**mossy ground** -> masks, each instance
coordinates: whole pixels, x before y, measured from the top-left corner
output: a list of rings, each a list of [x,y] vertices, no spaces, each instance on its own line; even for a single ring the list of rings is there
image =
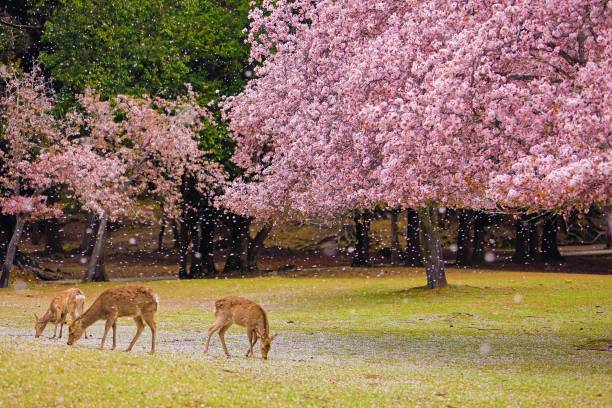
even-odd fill
[[[64,340],[34,339],[32,312],[42,313],[60,285],[18,285],[0,295],[0,406],[314,406],[568,406],[612,406],[612,352],[604,351],[612,342],[612,276],[576,275],[531,272],[449,271],[450,288],[432,291],[421,289],[424,279],[420,269],[400,268],[369,268],[365,277],[345,277],[340,269],[318,270],[319,277],[286,277],[185,281],[158,281],[144,283],[160,295],[158,354],[148,355],[150,336],[146,331],[132,353],[97,349],[102,322],[93,327],[94,337],[69,348]],[[235,357],[223,358],[218,339],[214,337],[209,357],[202,354],[202,343],[211,320],[213,299],[228,294],[240,294],[258,301],[268,310],[272,330],[280,333],[268,361],[244,358],[246,337],[238,326],[230,330],[227,344]],[[130,318],[119,321],[119,348],[124,349],[135,330]],[[118,283],[79,285],[91,302],[103,290]]]

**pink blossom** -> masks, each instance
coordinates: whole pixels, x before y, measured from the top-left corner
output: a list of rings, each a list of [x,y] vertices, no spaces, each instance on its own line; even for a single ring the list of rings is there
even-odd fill
[[[295,0],[266,1],[251,12],[251,58],[261,63],[243,93],[225,100],[223,108],[238,146],[233,160],[246,170],[245,178],[232,183],[221,202],[237,211],[261,217],[327,215],[361,207],[380,205],[412,207],[434,204],[454,207],[549,209],[585,208],[594,202],[610,203],[611,111],[612,21],[607,3],[591,0],[551,1],[419,1]]]

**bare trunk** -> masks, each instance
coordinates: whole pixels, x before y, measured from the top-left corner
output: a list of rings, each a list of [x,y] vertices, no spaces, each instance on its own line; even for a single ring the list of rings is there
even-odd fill
[[[103,245],[101,251],[101,252],[98,258],[98,262],[97,262],[95,271],[93,279],[94,282],[104,282],[109,280],[107,274],[106,275],[105,262],[105,250]]]
[[[405,264],[408,266],[418,266],[422,265],[422,256],[420,240],[420,233],[419,214],[413,209],[409,208],[407,211],[407,219],[406,242]]]
[[[472,258],[472,262],[476,263],[480,263],[484,262],[485,258],[485,228],[487,220],[485,214],[482,212],[478,212],[473,223],[474,227],[473,249]]]
[[[540,254],[539,249],[541,239],[540,227],[535,221],[531,223],[530,230],[529,248],[530,254],[530,258],[533,260],[537,260]]]
[[[160,221],[160,229],[158,235],[158,240],[157,251],[161,253],[164,249],[164,245],[163,240],[166,227],[167,220],[163,217]]]
[[[439,288],[448,286],[445,274],[441,242],[438,226],[437,218],[438,212],[436,208],[429,206],[418,210],[421,229],[421,237],[423,256],[423,260],[425,265],[427,278],[427,288]]]
[[[201,278],[202,276],[202,255],[200,252],[201,230],[201,225],[202,221],[198,220],[192,227],[191,232],[192,252],[191,250],[191,260],[189,277],[192,279]]]
[[[180,248],[180,240],[179,227],[179,223],[177,220],[173,220],[171,226],[172,226],[173,240],[173,248],[176,250]]]
[[[399,244],[398,215],[400,211],[396,209],[394,209],[389,212],[390,220],[390,239],[391,261],[391,265],[399,265],[401,261],[401,250]]]
[[[86,273],[83,279],[84,282],[90,282],[96,280],[104,280],[106,279],[103,263],[100,259],[103,252],[104,239],[107,227],[108,218],[105,212],[100,215],[100,220],[96,236],[96,240],[88,265]],[[96,274],[97,270],[99,274]]]
[[[543,226],[542,243],[541,250],[544,261],[562,261],[563,259],[559,251],[557,242],[558,222],[558,215],[552,214],[545,217]]]
[[[8,216],[0,213],[0,261],[4,259],[6,252],[6,248],[13,234],[15,223],[15,216]]]
[[[530,241],[531,241],[533,233],[532,232],[533,225],[528,216],[526,215],[516,222],[516,236],[515,251],[512,260],[516,263],[528,263],[533,261]]]
[[[207,277],[211,277],[217,274],[217,272],[214,261],[214,236],[216,224],[216,213],[214,210],[210,210],[212,213],[205,215],[201,225],[201,233],[199,249],[202,261],[202,274]]]
[[[251,221],[247,218],[233,213],[230,217],[229,228],[230,236],[227,259],[224,269],[225,273],[239,272],[243,273],[248,271],[248,259],[249,237],[249,227]]]
[[[606,240],[607,242],[605,247],[609,249],[612,248],[612,206],[608,206],[606,209],[605,213],[606,221]]]
[[[250,238],[247,260],[248,267],[249,271],[257,271],[257,259],[264,242],[272,228],[272,224],[267,224],[256,234],[255,238],[251,239]]]
[[[469,265],[471,262],[471,256],[470,233],[473,215],[471,210],[463,209],[458,209],[458,221],[457,242],[456,265]]]
[[[189,241],[189,232],[188,225],[184,219],[178,225],[178,230],[179,258],[179,279],[185,279],[189,278],[187,270],[187,260]]]
[[[364,211],[363,214],[356,210],[354,218],[356,229],[356,245],[352,260],[352,266],[357,267],[366,266],[370,266],[369,251],[369,232],[371,221],[371,217],[368,211]]]
[[[8,287],[10,275],[12,269],[15,256],[17,249],[18,244],[22,234],[25,223],[25,219],[17,216],[16,220],[16,224],[14,228],[12,236],[7,246],[6,253],[2,267],[2,273],[0,277],[0,288],[4,288]]]
[[[98,230],[98,220],[94,212],[89,212],[87,218],[79,251],[81,254],[89,256],[92,252],[95,244],[96,231]]]

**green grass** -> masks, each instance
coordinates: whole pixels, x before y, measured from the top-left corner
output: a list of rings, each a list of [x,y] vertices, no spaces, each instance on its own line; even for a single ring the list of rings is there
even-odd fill
[[[80,343],[70,348],[63,342],[33,339],[32,312],[42,313],[53,293],[64,287],[53,285],[38,285],[0,293],[0,406],[333,406],[554,406],[612,406],[612,352],[592,350],[612,344],[612,276],[541,273],[473,271],[449,273],[450,288],[429,292],[418,287],[425,280],[418,269],[371,268],[369,278],[332,277],[330,273],[342,275],[341,269],[319,272],[324,278],[270,278],[146,282],[162,298],[158,319],[162,339],[157,355],[147,355],[149,338],[143,336],[132,354],[106,350]],[[236,293],[255,299],[268,310],[272,330],[281,333],[268,361],[242,358],[247,341],[240,328],[231,328],[230,334],[240,334],[228,343],[234,358],[222,358],[217,337],[213,341],[209,358],[200,352],[205,331],[212,320],[212,305],[215,298]],[[134,329],[129,318],[119,322],[119,337],[122,348],[131,338]],[[90,303],[100,291],[117,284],[80,285]]]

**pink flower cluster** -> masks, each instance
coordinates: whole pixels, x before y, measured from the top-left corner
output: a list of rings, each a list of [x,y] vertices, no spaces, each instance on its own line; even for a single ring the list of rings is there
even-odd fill
[[[53,91],[45,79],[39,66],[35,65],[30,73],[18,74],[5,68],[0,71],[0,75],[4,83],[4,90],[0,98],[0,211],[6,214],[15,214],[30,218],[38,218],[57,214],[58,208],[54,206],[49,206],[43,192],[54,184],[54,179],[46,176],[46,172],[36,171],[41,168],[40,153],[50,149],[61,141],[63,133],[62,128],[50,112],[55,102]]]
[[[284,214],[296,216],[336,213],[347,209],[380,205],[411,207],[430,205],[482,208],[564,209],[588,207],[593,201],[609,205],[612,170],[611,130],[612,58],[612,23],[608,2],[589,0],[427,1],[294,0],[266,1],[251,13],[252,59],[262,63],[243,93],[224,102],[223,109],[238,144],[234,161],[246,169],[246,178],[233,182],[222,201],[234,210],[262,217]]]
[[[0,211],[28,218],[58,216],[58,206],[48,206],[43,192],[52,186],[66,185],[85,208],[113,219],[134,209],[134,199],[141,194],[152,194],[162,202],[166,212],[177,215],[182,198],[180,188],[184,177],[194,177],[201,192],[210,193],[224,182],[224,174],[219,165],[206,161],[205,152],[199,149],[196,135],[205,122],[214,120],[212,115],[197,104],[195,95],[188,86],[187,96],[173,101],[145,97],[135,98],[121,95],[111,100],[103,100],[93,90],[88,90],[79,98],[84,113],[75,111],[68,114],[65,120],[56,119],[51,113],[55,102],[52,89],[44,78],[39,67],[35,66],[32,72],[16,75],[3,70],[3,78],[6,84],[5,91],[0,100],[2,119],[0,130]]]
[[[165,211],[176,216],[182,199],[180,189],[184,177],[189,176],[196,178],[200,190],[206,194],[223,182],[224,174],[219,166],[206,160],[204,151],[199,149],[196,136],[205,120],[214,120],[208,111],[198,106],[195,94],[188,88],[188,95],[175,101],[147,98],[135,98],[119,94],[114,100],[103,100],[90,89],[79,99],[85,111],[85,116],[77,118],[88,129],[89,137],[79,139],[55,159],[67,184],[74,190],[86,207],[99,213],[104,212],[112,219],[135,208],[131,205],[139,194],[147,193],[156,196],[163,204]],[[84,182],[82,178],[72,176],[80,171],[94,182]]]

